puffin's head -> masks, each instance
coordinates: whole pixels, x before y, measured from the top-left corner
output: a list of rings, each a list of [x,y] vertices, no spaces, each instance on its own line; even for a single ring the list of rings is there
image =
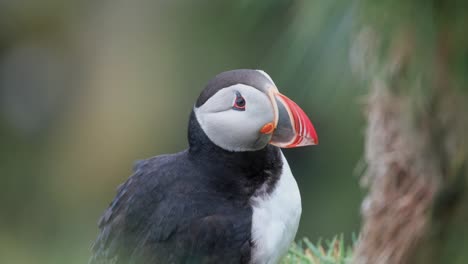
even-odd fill
[[[302,109],[290,99],[280,93],[269,75],[262,71],[242,69],[222,72],[210,80],[200,95],[195,105],[194,112],[201,127],[210,140],[219,147],[229,151],[254,151],[264,148],[268,143],[279,147],[288,148],[318,144],[318,140],[316,132],[311,122]]]

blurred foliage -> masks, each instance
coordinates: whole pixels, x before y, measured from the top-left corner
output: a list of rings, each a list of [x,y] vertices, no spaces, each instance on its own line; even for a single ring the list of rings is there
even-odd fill
[[[238,1],[59,1],[5,0],[0,2],[0,173],[2,189],[0,196],[0,263],[85,263],[90,255],[89,248],[97,233],[96,221],[115,194],[115,188],[130,175],[133,161],[160,154],[180,151],[187,147],[186,134],[188,115],[195,100],[207,81],[221,71],[238,68],[261,68],[270,74],[282,92],[302,106],[312,119],[320,138],[320,146],[284,151],[300,186],[303,202],[303,213],[298,238],[307,235],[311,240],[357,231],[359,227],[359,205],[362,195],[353,172],[362,155],[362,126],[360,96],[365,93],[364,86],[352,77],[348,59],[356,11],[355,1],[295,1],[291,0],[259,1],[246,0]]]
[[[359,263],[371,263],[379,257],[388,257],[389,262],[402,263],[395,257],[406,250],[412,252],[403,258],[411,263],[466,263],[468,256],[462,249],[467,243],[468,190],[467,150],[468,146],[468,123],[466,117],[468,110],[467,80],[468,54],[468,37],[466,30],[468,23],[468,2],[459,0],[407,1],[380,1],[364,0],[359,2],[355,24],[357,36],[351,50],[351,67],[368,83],[372,90],[369,103],[374,110],[374,120],[369,118],[366,155],[370,167],[376,168],[365,181],[376,183],[379,176],[383,187],[386,183],[388,188],[371,186],[375,195],[366,198],[368,230],[363,229],[363,241],[354,255]],[[417,193],[417,184],[413,184],[406,190],[403,183],[415,175],[428,184],[434,178],[436,183],[434,203],[429,197],[411,202],[411,196],[404,193]],[[423,210],[422,218],[409,219],[410,214],[400,215],[391,212],[398,206],[400,199],[405,200],[414,213],[418,207],[429,201],[429,207]],[[426,241],[417,238],[417,226],[423,226],[426,220],[428,228],[419,233]],[[392,178],[392,170],[405,177],[393,185],[396,176]],[[392,200],[389,190],[401,191],[399,196]],[[384,206],[381,214],[377,214],[379,201],[386,201]],[[415,172],[424,168],[428,173],[403,174],[408,171]],[[392,155],[403,162],[392,163]],[[405,236],[405,228],[415,233]],[[416,260],[407,260],[409,255],[416,255]],[[406,249],[403,237],[409,238]],[[386,232],[380,232],[382,226],[387,227]],[[395,221],[389,219],[399,219],[401,226]],[[365,261],[359,261],[361,253]],[[415,228],[407,220],[412,220]],[[391,253],[392,246],[397,249]],[[393,165],[385,168],[386,163]]]
[[[368,76],[382,75],[382,69],[368,66],[375,66],[379,62],[390,61],[390,63],[396,63],[391,50],[398,45],[402,46],[401,39],[412,44],[412,47],[399,47],[408,49],[404,55],[408,56],[411,49],[411,60],[399,63],[409,62],[405,69],[405,77],[411,79],[403,79],[407,85],[400,85],[408,89],[412,89],[415,98],[428,100],[434,85],[430,83],[418,83],[422,80],[430,80],[436,73],[438,49],[447,48],[449,52],[445,54],[447,71],[451,73],[451,80],[456,88],[467,91],[468,78],[466,71],[468,64],[468,34],[466,34],[466,27],[468,23],[468,2],[461,0],[453,0],[443,1],[439,0],[429,1],[398,1],[386,0],[380,1],[364,0],[359,2],[355,25],[355,31],[367,31],[365,42],[370,40],[376,44],[371,47],[364,47],[365,52],[369,52],[364,70]]]

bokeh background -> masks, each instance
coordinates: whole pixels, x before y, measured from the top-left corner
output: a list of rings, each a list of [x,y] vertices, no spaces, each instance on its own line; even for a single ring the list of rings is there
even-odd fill
[[[297,102],[308,114],[316,127],[320,140],[319,146],[284,151],[299,184],[303,200],[303,214],[298,237],[308,236],[312,241],[342,233],[347,237],[360,231],[360,201],[364,194],[360,189],[358,176],[361,171],[364,120],[362,116],[364,88],[353,76],[350,69],[349,53],[355,15],[354,1],[294,1],[290,0],[248,1],[123,1],[1,0],[0,7],[0,263],[86,263],[90,254],[89,248],[97,234],[97,220],[114,196],[116,187],[129,176],[134,161],[161,154],[180,151],[187,147],[186,137],[188,116],[198,95],[208,80],[221,71],[239,68],[263,69],[271,75],[282,92]]]

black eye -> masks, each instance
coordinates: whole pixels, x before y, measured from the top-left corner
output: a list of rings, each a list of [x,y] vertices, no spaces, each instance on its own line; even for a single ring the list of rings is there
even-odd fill
[[[245,100],[239,92],[236,93],[236,98],[234,102],[233,108],[234,110],[245,111],[246,106],[246,102]]]

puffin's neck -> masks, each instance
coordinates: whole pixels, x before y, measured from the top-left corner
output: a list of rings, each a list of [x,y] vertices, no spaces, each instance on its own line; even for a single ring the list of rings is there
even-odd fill
[[[274,146],[270,145],[258,151],[234,152],[225,150],[214,144],[208,137],[202,129],[193,111],[190,116],[188,136],[189,146],[189,154],[202,162],[207,162],[218,165],[224,169],[236,170],[255,175],[266,170],[273,171],[280,171],[282,167],[282,162],[280,149]]]

